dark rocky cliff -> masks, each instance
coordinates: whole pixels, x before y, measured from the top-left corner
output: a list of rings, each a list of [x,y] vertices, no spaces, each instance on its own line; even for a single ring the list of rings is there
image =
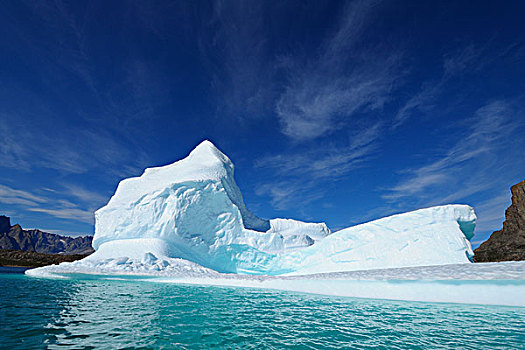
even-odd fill
[[[91,245],[92,240],[92,236],[75,237],[63,236],[45,232],[38,230],[24,230],[17,224],[11,227],[10,218],[5,216],[0,216],[0,249],[20,250],[33,252],[61,254],[89,254],[94,251]]]
[[[81,259],[88,255],[74,254],[51,254],[34,252],[30,251],[14,250],[0,249],[0,266],[33,267],[37,267],[66,262],[70,262]]]
[[[512,203],[507,209],[505,213],[505,220],[503,224],[503,229],[498,231],[493,232],[489,239],[480,245],[474,252],[475,253],[474,260],[478,262],[505,261],[512,261],[525,260],[525,180],[511,187],[512,199]]]

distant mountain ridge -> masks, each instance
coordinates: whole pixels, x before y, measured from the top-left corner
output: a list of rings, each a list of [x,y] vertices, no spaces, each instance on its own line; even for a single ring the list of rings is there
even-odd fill
[[[91,244],[93,237],[88,235],[80,237],[70,237],[41,231],[37,229],[25,230],[18,224],[11,226],[10,218],[6,216],[0,216],[0,249],[5,249],[18,250],[42,253],[59,254],[65,254],[69,255],[74,254],[90,254],[94,251]]]

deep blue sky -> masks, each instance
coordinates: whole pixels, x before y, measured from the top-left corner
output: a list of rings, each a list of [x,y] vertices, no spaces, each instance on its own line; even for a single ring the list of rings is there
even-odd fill
[[[0,211],[24,226],[71,234],[93,233],[93,211],[105,204],[122,178],[140,175],[145,167],[163,165],[182,158],[203,139],[210,139],[236,163],[236,178],[249,208],[263,218],[283,217],[326,222],[333,230],[390,214],[446,203],[465,203],[474,206],[479,218],[474,244],[484,240],[494,230],[500,228],[510,197],[509,186],[525,178],[525,35],[525,2],[440,1],[222,2],[186,1],[182,2],[140,1],[51,2],[3,1],[0,10]]]

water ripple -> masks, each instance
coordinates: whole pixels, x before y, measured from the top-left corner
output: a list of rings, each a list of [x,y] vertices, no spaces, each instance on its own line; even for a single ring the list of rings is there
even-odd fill
[[[116,348],[205,349],[212,348],[275,349],[290,348],[303,349],[378,348],[401,349],[449,349],[453,348],[472,349],[486,348],[497,349],[521,349],[525,341],[525,308],[519,308],[473,305],[421,303],[341,298],[251,289],[172,285],[130,280],[89,279],[85,280],[59,280],[31,279],[24,276],[5,275],[0,278],[0,322],[2,329],[0,336],[0,347],[12,349],[43,348],[56,349]]]

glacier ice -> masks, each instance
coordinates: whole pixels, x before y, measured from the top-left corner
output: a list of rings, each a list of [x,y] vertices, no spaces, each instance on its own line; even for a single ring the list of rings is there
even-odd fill
[[[299,274],[356,270],[363,269],[449,264],[469,262],[473,254],[470,244],[467,237],[471,236],[476,217],[472,208],[465,205],[448,205],[417,210],[412,212],[391,216],[338,231],[312,246],[286,254],[281,255],[278,261],[277,271]]]
[[[240,191],[234,180],[234,167],[231,161],[209,141],[203,141],[185,158],[170,165],[146,169],[142,176],[122,180],[107,205],[97,210],[93,246],[96,251],[85,262],[125,257],[139,259],[148,252],[160,257],[183,259],[218,272],[231,273],[279,275],[344,271],[375,268],[398,267],[468,262],[473,253],[469,241],[474,229],[476,217],[472,208],[465,205],[451,205],[429,208],[392,216],[345,229],[332,233],[324,223],[308,223],[290,219],[265,220],[257,217],[246,208]]]
[[[95,235],[93,241],[95,253],[82,260],[30,270],[26,273],[33,276],[78,273],[118,274],[161,276],[183,283],[192,283],[258,286],[319,293],[324,287],[327,294],[361,296],[369,292],[370,296],[399,298],[396,285],[380,285],[373,283],[366,287],[348,271],[401,268],[394,276],[398,279],[411,267],[456,264],[462,268],[469,265],[473,254],[469,240],[473,234],[476,218],[474,210],[466,205],[446,205],[395,215],[333,232],[323,223],[308,223],[290,219],[260,219],[246,208],[240,191],[234,180],[234,168],[232,162],[209,141],[204,141],[185,158],[170,165],[146,169],[142,176],[123,180],[106,206],[95,212]],[[433,286],[435,291],[460,290],[441,283]],[[522,291],[524,286],[511,283],[507,290],[515,294],[515,287]],[[371,292],[375,288],[386,288],[392,292]],[[341,283],[338,273],[346,274]],[[420,278],[428,278],[428,274],[422,273]],[[317,279],[317,273],[326,277]]]
[[[116,255],[125,255],[128,248],[125,240],[158,238],[162,244],[157,244],[155,254],[185,259],[221,272],[234,272],[255,273],[268,272],[268,267],[279,254],[311,245],[325,237],[330,233],[325,224],[307,223],[286,219],[263,220],[257,217],[246,208],[240,191],[234,180],[233,163],[209,141],[204,141],[193,150],[187,158],[166,166],[147,169],[141,177],[126,179],[121,182],[108,204],[95,213],[96,223],[93,245],[97,252],[94,257],[98,257],[98,250],[111,241]]]

